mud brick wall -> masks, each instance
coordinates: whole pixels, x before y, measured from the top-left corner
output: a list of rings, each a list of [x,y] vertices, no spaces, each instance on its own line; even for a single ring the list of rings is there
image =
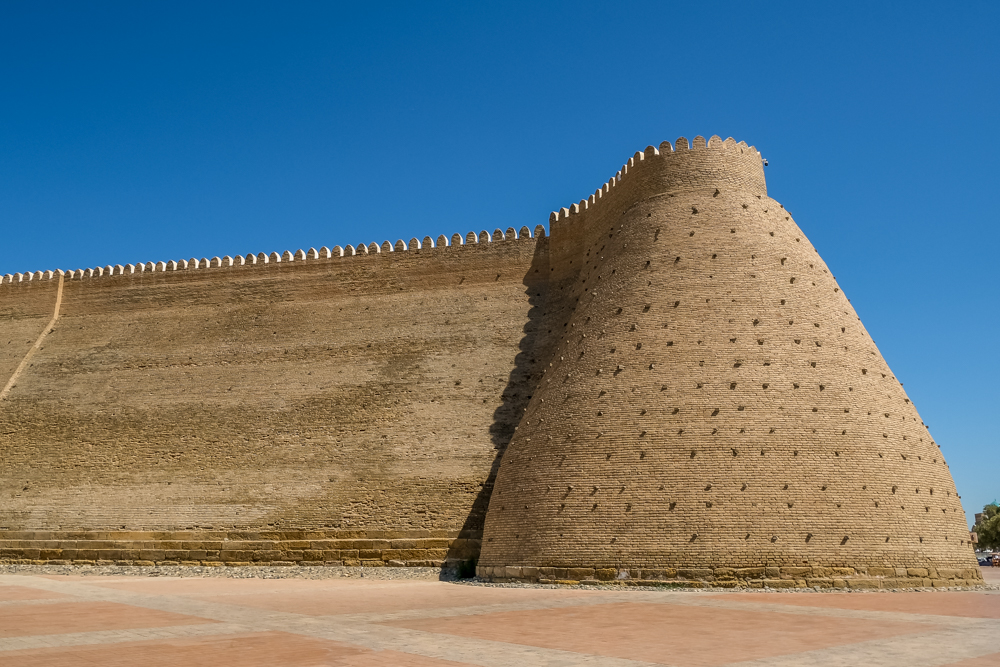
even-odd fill
[[[316,250],[6,275],[0,283],[0,559],[121,562],[439,564],[475,558],[482,544],[479,574],[496,580],[664,582],[669,585],[812,585],[877,587],[975,581],[979,578],[959,499],[942,453],[821,258],[781,204],[768,197],[760,154],[743,142],[698,137],[639,152],[593,195],[550,216],[550,236],[541,227]]]
[[[37,560],[402,562],[421,564],[475,556],[496,464],[532,391],[538,320],[544,310],[548,241],[525,230],[411,242],[408,249],[373,246],[246,258],[145,266],[115,267],[64,274],[59,318],[0,405],[0,558]],[[60,277],[26,274],[0,284],[2,370],[10,376],[51,319]]]

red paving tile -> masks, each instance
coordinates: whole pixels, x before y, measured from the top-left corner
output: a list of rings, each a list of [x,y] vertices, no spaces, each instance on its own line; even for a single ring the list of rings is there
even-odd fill
[[[374,651],[346,644],[277,632],[268,632],[249,635],[232,635],[93,646],[37,649],[2,652],[3,663],[23,667],[83,667],[94,665],[105,667],[177,667],[216,667],[232,665],[243,667],[314,667],[325,666],[348,667],[447,667],[463,664],[388,651]]]
[[[509,589],[444,585],[437,582],[359,582],[355,581],[221,580],[172,580],[101,583],[102,586],[142,593],[179,595],[205,601],[317,616],[374,612],[387,613],[416,609],[427,609],[521,602],[536,600],[548,601],[596,594],[590,591],[559,591],[532,589]]]
[[[627,659],[704,667],[794,653],[933,630],[936,626],[925,624],[825,617],[664,604],[622,603],[615,604],[409,621],[394,621],[386,624],[417,630]]]
[[[713,595],[717,598],[757,603],[783,604],[794,606],[939,615],[978,618],[1000,619],[1000,593],[952,592],[851,593],[740,593]]]
[[[0,638],[111,630],[146,628],[208,623],[213,621],[196,617],[108,602],[68,602],[40,605],[13,605],[0,607]]]
[[[66,594],[35,589],[27,587],[17,586],[0,586],[0,601],[19,601],[30,600],[67,598]]]

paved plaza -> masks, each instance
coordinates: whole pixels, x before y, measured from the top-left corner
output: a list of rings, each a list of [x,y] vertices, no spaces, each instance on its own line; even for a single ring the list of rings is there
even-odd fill
[[[217,667],[221,665],[418,667],[473,665],[496,667],[598,665],[613,667],[746,665],[774,667],[883,665],[977,667],[1000,666],[1000,590],[912,592],[776,592],[654,591],[623,588],[558,588],[494,587],[428,580],[363,578],[281,579],[208,577],[55,575],[31,571],[0,575],[0,664],[25,667],[64,665]],[[985,571],[987,583],[1000,584],[1000,570]]]

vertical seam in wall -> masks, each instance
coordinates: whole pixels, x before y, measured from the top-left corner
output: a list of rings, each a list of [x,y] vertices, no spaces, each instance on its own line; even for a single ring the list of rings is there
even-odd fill
[[[58,280],[57,293],[53,316],[34,344],[29,350],[0,393],[0,401],[5,400],[21,374],[27,366],[37,350],[39,350],[44,339],[53,329],[59,317],[63,291],[64,276],[60,274]]]

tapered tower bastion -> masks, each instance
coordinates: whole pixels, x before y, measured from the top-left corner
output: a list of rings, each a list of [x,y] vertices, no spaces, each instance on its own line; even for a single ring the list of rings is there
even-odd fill
[[[732,580],[762,577],[820,581],[860,574],[923,579],[930,571],[972,568],[975,564],[961,505],[943,455],[824,262],[781,204],[767,196],[760,155],[746,144],[697,137],[690,148],[684,139],[636,154],[620,172],[587,200],[551,215],[551,312],[554,350],[501,464],[487,516],[479,573],[494,579],[685,579]]]

